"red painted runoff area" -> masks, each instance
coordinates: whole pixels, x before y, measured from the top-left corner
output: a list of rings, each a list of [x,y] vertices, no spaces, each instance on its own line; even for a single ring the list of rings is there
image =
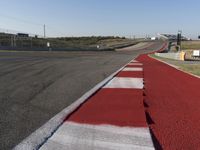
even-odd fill
[[[76,111],[68,118],[67,117],[66,121],[71,121],[79,123],[92,124],[98,125],[101,124],[107,124],[120,126],[141,127],[147,127],[147,125],[144,111],[143,100],[143,92],[142,90],[132,89],[108,89],[104,88],[106,89],[102,89],[89,99]]]
[[[139,78],[143,78],[143,71],[122,71],[116,75],[118,76],[116,77],[128,77]]]
[[[141,55],[137,60],[143,63],[144,72],[145,88],[145,101],[148,105],[147,110],[153,122],[150,126],[153,133],[163,149],[168,150],[178,150],[182,149],[187,150],[200,149],[200,79],[187,74],[180,71],[163,63],[151,58],[146,55]]]

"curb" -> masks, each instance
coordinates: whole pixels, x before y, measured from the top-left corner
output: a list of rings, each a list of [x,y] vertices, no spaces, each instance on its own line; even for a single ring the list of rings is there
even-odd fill
[[[107,83],[111,80],[112,80],[114,76],[116,76],[119,72],[125,68],[125,66],[129,64],[132,60],[130,61],[118,70],[105,79],[101,82],[99,83],[77,100],[52,118],[30,135],[12,149],[15,150],[36,150],[40,148],[53,134],[63,123],[66,117],[70,115],[72,113],[82,104],[90,97]],[[134,59],[136,58],[131,58]]]
[[[81,97],[69,106],[67,107],[59,113],[52,118],[46,123],[30,135],[26,138],[23,141],[13,148],[15,150],[36,150],[40,148],[58,129],[64,122],[65,118],[69,116],[71,114],[82,104],[95,93],[107,83],[111,80],[130,63],[131,63],[132,60],[126,64],[118,70],[105,79],[101,82],[95,86],[91,90],[86,93]],[[159,51],[161,51],[165,49],[167,45],[166,41]]]
[[[148,149],[155,149],[154,144],[149,128],[145,112],[143,101],[144,80],[143,77],[143,64],[140,63],[133,60],[132,62],[126,65],[124,69],[119,72],[114,78],[107,83],[99,90],[94,94],[80,107],[76,110],[68,117],[66,117],[65,121],[59,128],[40,148],[41,150],[68,149],[78,149],[82,150],[93,149]]]

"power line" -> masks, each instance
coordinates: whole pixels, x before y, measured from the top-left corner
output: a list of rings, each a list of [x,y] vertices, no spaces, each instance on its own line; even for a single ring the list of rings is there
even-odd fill
[[[23,33],[28,34],[32,36],[36,36],[43,37],[43,35],[37,34],[32,33],[23,31],[19,31],[11,29],[0,28],[0,32],[12,34]]]
[[[22,21],[22,23],[31,24],[31,25],[43,27],[43,25],[41,24],[30,21],[19,18],[11,16],[6,15],[4,14],[0,14],[0,16],[5,18],[8,19],[14,20],[21,23]],[[44,32],[45,32],[45,31],[44,30]],[[46,36],[46,35],[45,34],[45,36]]]
[[[16,17],[11,16],[3,14],[0,14],[0,16],[5,18],[8,19],[14,20],[18,22],[23,22],[24,23],[33,25],[38,26],[43,26],[43,24],[38,23],[27,20]]]
[[[58,34],[62,36],[66,36],[67,35],[63,34],[64,33],[60,31],[56,28],[45,24],[46,25],[38,23],[23,19],[20,18],[7,15],[1,13],[0,16],[5,18],[8,19],[15,20],[15,21],[24,23],[33,25],[37,26],[41,26],[39,27],[42,28],[44,37],[45,37],[48,35],[46,34],[47,28],[51,30],[52,30]]]
[[[49,30],[54,32],[60,35],[65,37],[67,35],[58,29],[49,25],[45,25],[47,31],[47,28],[49,32]]]

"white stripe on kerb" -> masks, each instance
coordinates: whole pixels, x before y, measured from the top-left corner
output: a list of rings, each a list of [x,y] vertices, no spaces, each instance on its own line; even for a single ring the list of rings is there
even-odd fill
[[[107,84],[102,88],[124,88],[139,89],[143,89],[143,78],[136,78],[120,77],[116,77],[114,78]]]
[[[139,62],[137,60],[133,60],[131,61],[132,63]]]
[[[150,133],[148,128],[138,127],[134,128],[128,127],[122,127],[107,125],[96,125],[80,124],[72,122],[65,122],[57,131],[40,149],[43,150],[53,150],[57,149],[62,150],[113,150],[153,150],[154,148]]]
[[[140,63],[130,63],[127,65],[132,65],[141,66],[144,64]]]
[[[143,68],[130,67],[126,67],[121,71],[143,71]]]

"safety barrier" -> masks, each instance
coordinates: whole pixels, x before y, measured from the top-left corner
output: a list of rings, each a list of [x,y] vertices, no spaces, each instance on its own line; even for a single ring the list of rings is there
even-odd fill
[[[185,52],[181,51],[182,52],[172,53],[155,53],[155,55],[160,57],[167,58],[169,59],[180,60],[184,61],[185,59]]]

